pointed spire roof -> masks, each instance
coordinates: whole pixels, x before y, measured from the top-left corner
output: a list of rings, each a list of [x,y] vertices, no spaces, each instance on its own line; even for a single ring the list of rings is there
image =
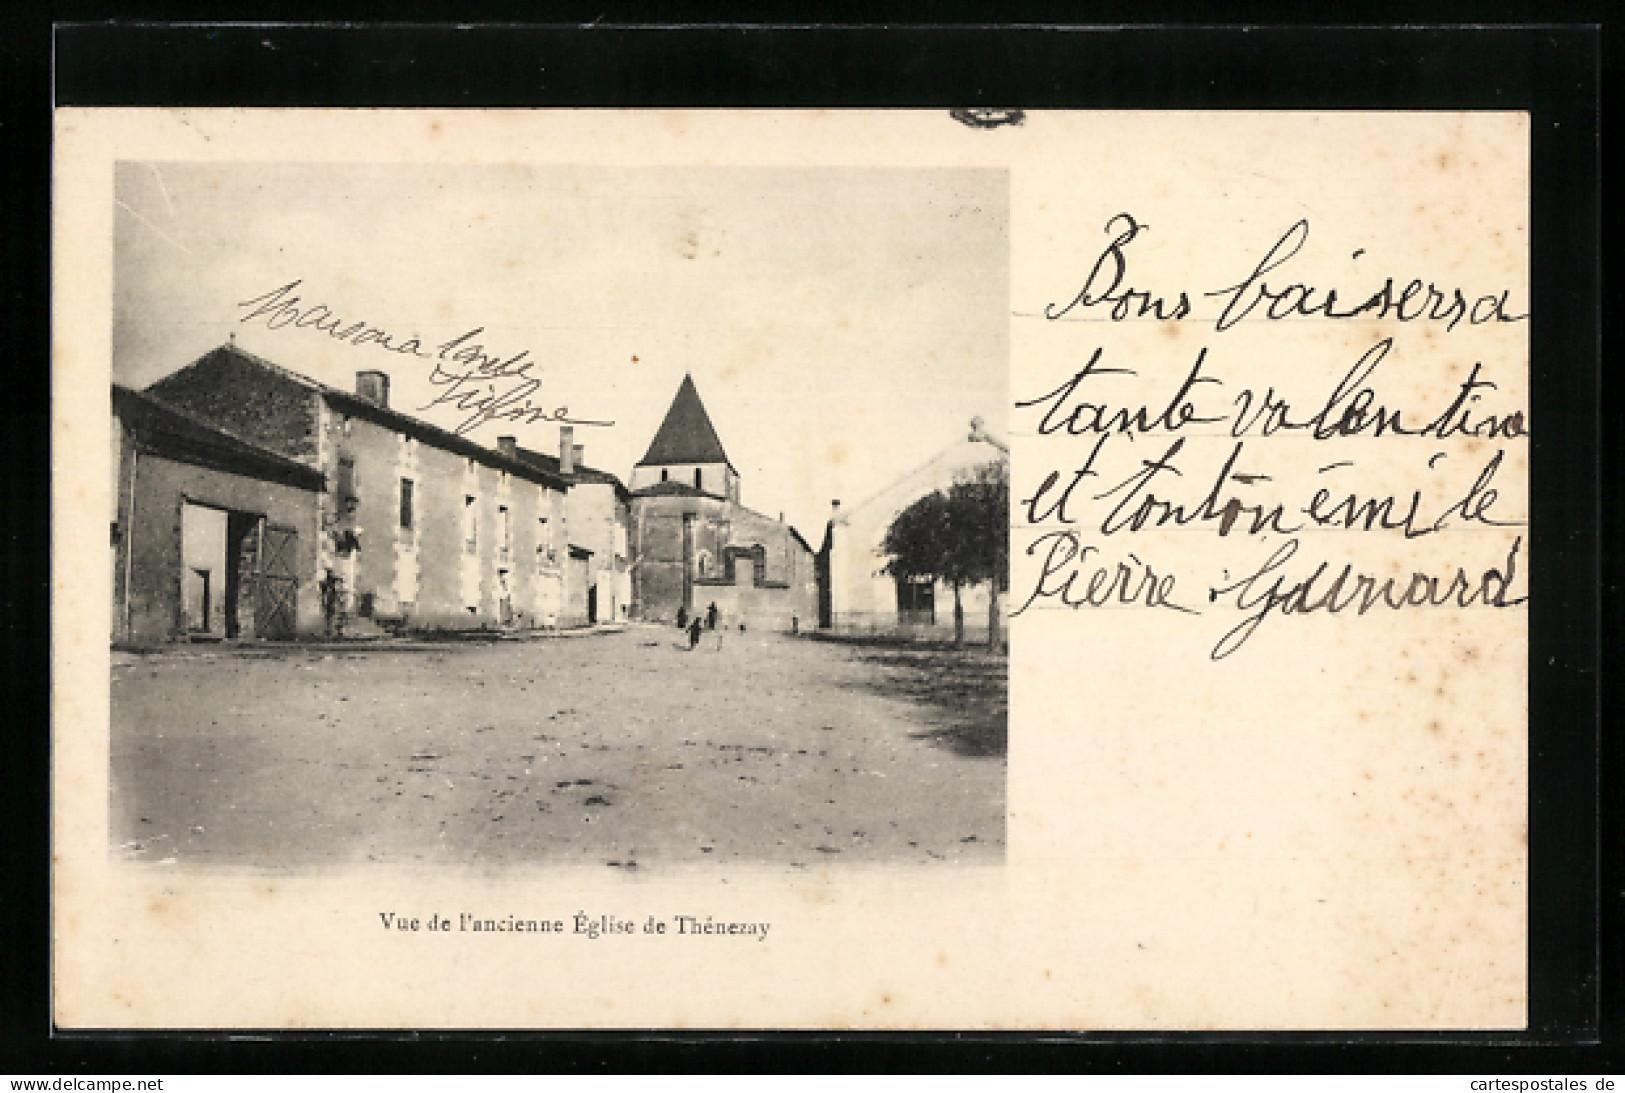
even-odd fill
[[[686,374],[665,417],[638,466],[723,463],[731,465],[690,374]]]

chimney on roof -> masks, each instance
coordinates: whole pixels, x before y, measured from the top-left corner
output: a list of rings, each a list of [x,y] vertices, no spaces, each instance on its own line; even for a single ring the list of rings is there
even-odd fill
[[[831,503],[831,518],[838,516],[841,504],[840,499],[833,499]]]
[[[366,370],[356,372],[356,395],[382,408],[388,408],[389,378],[387,373],[377,370]]]
[[[497,441],[497,446],[501,455],[510,460],[517,460],[517,440],[515,436],[498,436]]]
[[[573,442],[573,426],[562,424],[559,428],[559,469],[561,474],[567,476],[573,474],[575,469],[575,460],[577,449]]]
[[[584,452],[584,445],[580,444],[572,444],[572,465],[574,469],[578,471],[585,467]]]

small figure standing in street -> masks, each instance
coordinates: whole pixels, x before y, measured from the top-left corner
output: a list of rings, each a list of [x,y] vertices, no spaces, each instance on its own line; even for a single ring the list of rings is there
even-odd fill
[[[705,618],[706,628],[714,633],[716,637],[716,648],[719,652],[722,648],[723,628],[720,624],[720,612],[714,600],[708,607]]]
[[[686,606],[680,605],[677,612],[676,619],[676,624],[679,629],[686,629],[689,621]]]
[[[698,645],[702,630],[702,619],[697,614],[688,625],[689,649],[692,650]]]
[[[327,620],[327,637],[332,638],[338,636],[339,620],[339,590],[343,583],[339,578],[338,574],[329,569],[321,581],[322,599],[322,617]]]

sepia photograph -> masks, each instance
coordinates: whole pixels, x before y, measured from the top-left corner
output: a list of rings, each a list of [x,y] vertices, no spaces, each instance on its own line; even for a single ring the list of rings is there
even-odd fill
[[[229,865],[296,870],[361,864],[568,865],[646,872],[682,865],[822,868],[852,863],[1001,864],[1005,848],[1008,636],[1008,175],[999,170],[145,162],[115,164],[112,365],[111,839],[120,860],[147,868]]]

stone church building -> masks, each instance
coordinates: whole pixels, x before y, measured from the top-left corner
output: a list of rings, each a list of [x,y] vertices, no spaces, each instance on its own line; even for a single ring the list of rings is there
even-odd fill
[[[725,625],[784,631],[813,627],[817,618],[818,591],[814,553],[800,534],[783,520],[756,512],[742,505],[740,475],[729,459],[691,376],[686,376],[646,452],[633,469],[631,484],[631,523],[633,543],[632,596],[640,617],[649,621],[674,622],[680,609],[689,617],[716,604]]]

